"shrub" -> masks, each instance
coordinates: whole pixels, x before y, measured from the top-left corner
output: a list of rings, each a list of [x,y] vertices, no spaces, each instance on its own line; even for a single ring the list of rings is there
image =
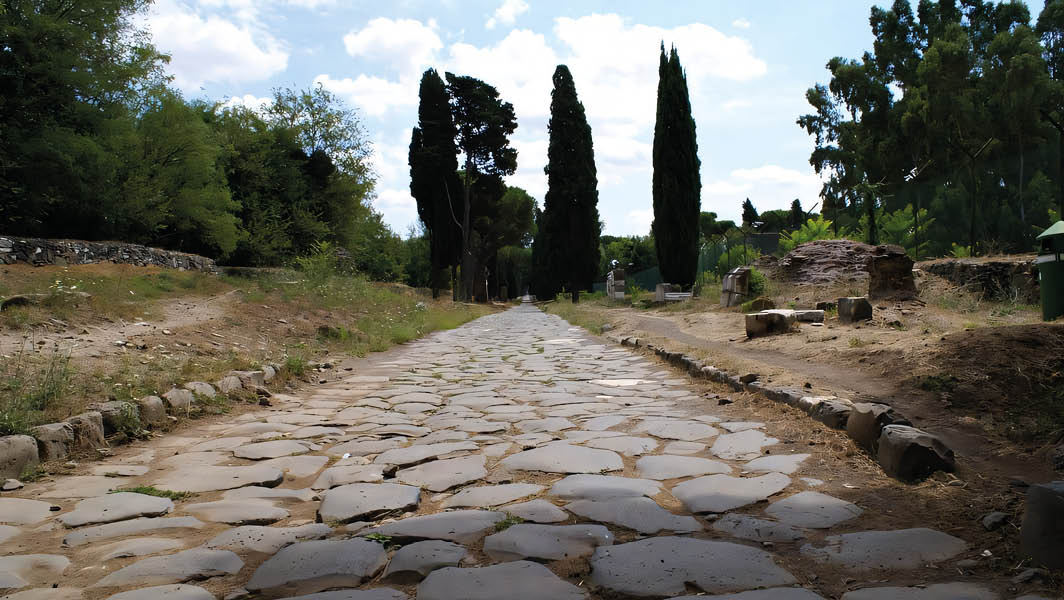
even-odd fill
[[[779,242],[779,252],[784,254],[789,252],[801,244],[819,240],[837,239],[841,237],[845,237],[846,233],[842,230],[837,236],[833,230],[833,222],[824,218],[822,214],[815,219],[810,218],[797,230],[782,233]]]
[[[755,268],[751,268],[750,273],[748,287],[748,294],[755,297],[759,297],[765,294],[767,287],[767,278],[762,272]]]

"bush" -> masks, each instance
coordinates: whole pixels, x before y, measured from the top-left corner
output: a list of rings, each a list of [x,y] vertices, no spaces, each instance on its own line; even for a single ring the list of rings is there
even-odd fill
[[[801,244],[813,241],[835,239],[846,236],[845,230],[836,235],[833,230],[833,222],[824,218],[822,214],[815,219],[810,218],[799,228],[793,231],[782,233],[779,242],[778,252],[784,254],[788,253]]]
[[[767,287],[767,278],[762,272],[755,268],[751,268],[748,286],[748,295],[759,297],[765,294]]]

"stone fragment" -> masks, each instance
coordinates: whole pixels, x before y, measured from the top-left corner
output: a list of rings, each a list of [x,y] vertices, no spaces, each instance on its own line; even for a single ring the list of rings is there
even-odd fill
[[[999,600],[1000,596],[988,588],[972,583],[942,583],[918,587],[874,587],[860,589],[843,594],[842,600]]]
[[[684,593],[688,584],[709,593],[733,592],[762,587],[788,585],[795,582],[795,578],[774,563],[771,555],[761,550],[744,545],[690,538],[666,536],[598,548],[591,560],[593,583],[617,593],[643,597],[656,597],[671,596]]]
[[[511,455],[503,459],[500,464],[504,467],[513,470],[540,471],[558,473],[598,473],[604,471],[615,471],[623,469],[623,463],[619,455],[611,451],[580,447],[563,443],[559,443],[528,450]]]
[[[43,554],[29,554],[27,555],[12,555],[0,557],[0,592],[18,589],[31,585],[53,584],[70,565],[70,560],[64,556]]]
[[[177,410],[185,410],[189,409],[195,400],[194,394],[190,391],[185,389],[174,388],[163,394],[162,398],[170,409]]]
[[[646,534],[652,534],[664,530],[681,533],[701,531],[703,526],[693,517],[675,515],[665,510],[652,499],[644,497],[615,497],[598,501],[590,500],[580,500],[567,504],[565,508],[571,512],[589,519],[619,525]]]
[[[192,517],[173,517],[171,518],[142,518],[83,528],[69,534],[63,539],[63,545],[71,547],[75,547],[100,540],[152,532],[158,532],[173,529],[200,529],[204,523]]]
[[[682,455],[689,455],[704,451],[707,447],[706,444],[694,442],[678,441],[672,441],[665,445],[662,451],[667,454]]]
[[[871,320],[873,315],[872,306],[866,297],[847,297],[837,299],[838,318],[841,323],[853,323],[861,321]]]
[[[256,460],[270,459],[307,453],[310,449],[307,444],[292,440],[273,440],[241,446],[233,450],[234,457]]]
[[[776,444],[779,440],[767,436],[759,430],[747,430],[742,432],[720,435],[715,441],[710,450],[713,454],[721,458],[735,460],[751,460],[762,455],[762,447]]]
[[[91,587],[126,587],[170,584],[205,579],[211,577],[236,574],[243,566],[243,561],[235,554],[229,551],[196,548],[164,556],[146,558],[109,574],[96,583]]]
[[[118,558],[134,557],[154,554],[183,547],[184,543],[180,540],[167,538],[132,538],[93,549],[101,553],[99,560],[104,562]]]
[[[818,323],[824,323],[825,311],[818,309],[807,309],[805,310],[796,310],[795,313],[796,320],[799,322]]]
[[[241,382],[242,386],[246,389],[253,391],[266,385],[265,374],[262,370],[252,370],[250,371],[232,371],[229,375],[236,376]]]
[[[19,478],[27,468],[37,465],[39,461],[38,456],[38,443],[33,437],[22,435],[0,436],[0,478]]]
[[[809,590],[791,587],[779,587],[769,589],[748,591],[733,594],[713,595],[719,600],[825,600],[823,597]],[[668,600],[705,600],[707,596],[679,596]]]
[[[436,460],[398,471],[395,476],[396,480],[409,485],[414,485],[438,492],[483,478],[488,473],[485,469],[486,458],[483,454],[474,455],[442,460]]]
[[[157,517],[169,512],[174,508],[171,499],[136,493],[120,492],[80,501],[73,510],[56,518],[64,525],[70,527],[108,523],[139,517]]]
[[[743,471],[752,472],[775,472],[787,474],[792,474],[797,470],[800,464],[809,458],[810,454],[797,454],[785,455],[782,454],[765,456],[755,459],[743,465]]]
[[[916,290],[913,272],[914,261],[909,257],[903,247],[896,245],[881,245],[875,247],[875,252],[869,257],[868,268],[869,280],[868,297],[873,298],[909,299],[916,296]]]
[[[864,511],[852,503],[817,492],[811,491],[803,491],[773,503],[764,512],[782,523],[793,526],[814,529],[825,529],[858,516]]]
[[[568,514],[563,510],[546,500],[540,499],[536,499],[527,502],[509,505],[502,508],[506,512],[522,519],[526,521],[540,523],[554,523],[564,521],[568,518]]]
[[[9,478],[4,480],[2,484],[0,484],[0,491],[7,492],[14,491],[23,488],[24,484],[17,479]]]
[[[477,444],[470,442],[450,442],[436,444],[416,445],[384,451],[373,460],[374,464],[384,464],[395,465],[400,467],[417,464],[436,457],[460,451],[476,451],[478,448]]]
[[[36,523],[45,519],[50,515],[52,504],[35,500],[15,498],[0,497],[0,523],[12,525],[27,525]]]
[[[205,547],[213,549],[222,549],[243,552],[249,551],[267,554],[274,554],[283,547],[296,542],[323,538],[329,535],[332,531],[330,527],[324,524],[313,523],[295,527],[274,527],[249,525],[234,528],[223,532],[206,542]]]
[[[637,456],[653,450],[659,445],[655,440],[649,438],[629,436],[616,436],[589,440],[584,444],[589,447],[610,450],[629,456]]]
[[[223,394],[228,395],[242,388],[242,385],[239,378],[233,375],[227,375],[215,383],[215,387]]]
[[[113,401],[91,403],[88,408],[101,414],[104,431],[104,435],[111,435],[120,431],[132,432],[141,429],[141,424],[139,410],[135,404],[131,402],[112,400]]]
[[[214,398],[216,395],[216,389],[208,383],[204,382],[194,381],[183,384],[184,389],[190,391],[195,395],[204,397],[210,399]]]
[[[882,429],[888,425],[904,425],[911,426],[910,422],[895,411],[889,405],[874,403],[855,403],[846,423],[847,434],[854,440],[856,444],[875,456],[878,450],[878,444]]]
[[[847,421],[852,410],[853,403],[848,400],[837,398],[825,400],[816,404],[810,414],[813,419],[835,429],[845,429]]]
[[[923,479],[938,470],[952,472],[955,467],[954,453],[938,437],[916,428],[902,425],[888,425],[882,429],[878,444],[877,461],[888,475],[904,481],[914,481]]]
[[[496,523],[506,518],[505,513],[492,511],[468,510],[460,510],[406,518],[358,532],[361,536],[376,533],[394,538],[400,542],[434,539],[449,541],[465,545],[473,544],[488,532],[494,529]]]
[[[271,596],[314,593],[325,589],[343,587],[357,587],[384,567],[387,561],[387,554],[381,544],[360,538],[342,540],[327,540],[300,542],[283,548],[258,568],[244,587],[252,592],[257,592]]]
[[[751,429],[758,429],[764,427],[764,423],[756,422],[749,422],[739,421],[737,422],[725,422],[720,424],[720,427],[726,430],[730,433],[735,433]]]
[[[795,541],[805,538],[804,533],[796,527],[741,514],[729,513],[714,521],[712,527],[716,530],[739,538],[762,542],[788,542]]]
[[[404,584],[409,584],[418,582],[435,570],[446,567],[456,567],[468,554],[468,550],[463,546],[449,542],[437,540],[427,540],[404,546],[398,550],[391,559],[382,578],[383,581]]]
[[[720,432],[715,428],[704,423],[696,421],[656,420],[650,420],[643,423],[634,428],[633,432],[646,433],[659,438],[684,441],[699,441],[716,435]]]
[[[511,600],[586,600],[587,596],[580,588],[563,580],[542,565],[527,561],[516,561],[478,568],[465,568],[449,567],[434,571],[417,586],[417,600],[497,600],[501,596]]]
[[[562,560],[578,558],[591,555],[597,546],[613,544],[613,536],[605,526],[590,524],[567,525],[515,524],[500,532],[489,536],[484,539],[483,551],[494,561],[511,561],[529,558],[544,560]]]
[[[161,598],[167,600],[215,600],[215,596],[208,591],[200,587],[186,584],[172,584],[166,585],[149,587],[120,593],[110,596],[106,600],[153,600]]]
[[[155,487],[178,491],[201,492],[227,490],[247,486],[259,486],[272,487],[280,484],[284,478],[284,471],[268,465],[257,464],[249,466],[207,466],[201,465],[191,466],[167,473],[153,483]]]
[[[182,509],[205,521],[220,522],[235,525],[266,525],[289,517],[289,512],[263,500],[222,500],[213,502],[189,504]]]
[[[335,466],[324,470],[310,487],[316,490],[322,490],[352,483],[373,483],[382,481],[386,465],[353,465],[349,466]]]
[[[720,474],[707,476],[683,482],[672,488],[673,495],[683,503],[688,510],[694,513],[702,513],[707,512],[720,513],[761,501],[785,489],[791,483],[788,476],[778,473],[770,473],[758,477],[740,478]]]
[[[1020,549],[1024,554],[1033,558],[1036,563],[1051,569],[1064,569],[1064,480],[1029,486],[1027,491],[1025,512],[1020,534],[1021,542]]]
[[[636,472],[639,476],[654,480],[663,480],[719,473],[731,473],[732,469],[727,464],[707,459],[687,456],[660,455],[642,457],[636,463]]]
[[[651,480],[617,476],[582,474],[568,476],[557,482],[551,488],[549,493],[553,496],[567,500],[603,500],[612,498],[625,497],[654,496],[661,492],[660,484]]]
[[[136,402],[141,423],[148,426],[155,427],[167,423],[166,405],[162,398],[152,395],[137,399]]]
[[[544,489],[542,485],[519,483],[514,483],[466,488],[455,494],[442,503],[442,507],[446,508],[453,507],[492,507],[508,503],[524,497],[540,493]]]
[[[415,507],[419,504],[420,492],[419,487],[390,483],[358,483],[339,486],[324,492],[318,512],[318,521],[328,523],[335,522],[344,523],[367,518],[372,518],[393,511],[404,511]]]
[[[913,569],[952,558],[967,549],[967,544],[962,540],[939,531],[925,528],[915,528],[889,531],[866,531],[826,537],[824,546],[818,547],[808,544],[802,546],[801,553],[821,562],[826,562],[854,570],[887,569]]]
[[[59,460],[66,457],[73,444],[74,436],[73,427],[68,423],[63,422],[42,425],[32,428],[31,433],[36,439],[39,459],[43,461]]]
[[[793,328],[797,320],[794,310],[782,309],[772,309],[755,313],[745,314],[745,329],[748,339],[770,335],[787,333]]]
[[[64,422],[68,423],[73,427],[74,435],[73,448],[91,450],[105,446],[103,418],[99,411],[89,411],[84,413],[67,418]]]

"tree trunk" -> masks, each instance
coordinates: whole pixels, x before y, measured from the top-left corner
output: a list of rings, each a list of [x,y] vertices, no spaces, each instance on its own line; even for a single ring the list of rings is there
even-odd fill
[[[471,184],[471,171],[472,165],[471,161],[467,158],[464,176],[464,199],[462,229],[463,237],[461,269],[462,289],[461,297],[466,301],[471,301],[474,278],[474,272],[470,242],[471,237],[470,224]]]
[[[451,264],[451,277],[452,299],[453,303],[458,301],[458,284],[457,265]]]
[[[572,303],[575,304],[579,303],[579,297],[580,293],[579,289],[576,289],[572,290],[571,295]]]
[[[1020,139],[1019,173],[1019,206],[1020,210],[1021,224],[1026,225],[1023,193],[1024,173],[1024,155],[1023,138],[1021,134]]]
[[[920,232],[919,219],[919,193],[918,188],[914,198],[914,208],[913,212],[914,222],[914,261],[919,261]]]

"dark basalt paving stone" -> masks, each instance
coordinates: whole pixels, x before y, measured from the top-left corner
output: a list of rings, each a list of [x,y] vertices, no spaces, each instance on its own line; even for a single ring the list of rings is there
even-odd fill
[[[636,473],[642,477],[654,480],[663,480],[712,474],[726,474],[732,471],[730,466],[722,462],[696,457],[669,455],[655,455],[640,458],[636,463]]]
[[[92,550],[101,552],[99,559],[102,563],[116,558],[124,558],[148,555],[184,547],[184,543],[180,540],[165,538],[134,538],[97,547]]]
[[[386,464],[395,465],[400,467],[417,464],[436,457],[459,451],[476,451],[478,448],[477,444],[470,442],[450,442],[435,444],[417,445],[389,450],[378,455],[374,460],[374,464]]]
[[[650,498],[642,497],[618,497],[599,501],[587,500],[579,500],[566,505],[565,508],[571,512],[589,519],[618,525],[644,533],[651,534],[664,530],[682,533],[700,531],[704,528],[695,517],[675,515],[667,511]]]
[[[376,588],[369,590],[337,590],[293,597],[288,597],[280,600],[409,600],[409,596],[400,591],[389,588]]]
[[[389,483],[358,483],[335,487],[323,493],[321,505],[318,510],[318,521],[344,523],[374,517],[387,512],[414,508],[419,504],[420,492],[419,487]]]
[[[615,436],[589,440],[584,444],[589,447],[610,450],[629,456],[637,456],[653,450],[658,447],[658,442],[649,438],[630,436]]]
[[[755,430],[747,430],[740,432],[721,435],[714,442],[710,449],[713,454],[720,458],[736,460],[751,460],[761,456],[763,447],[776,444],[778,440],[767,436],[762,432]]]
[[[925,587],[879,587],[865,588],[849,592],[842,596],[842,600],[997,600],[1001,597],[991,590],[977,584],[956,582],[952,583],[933,584]]]
[[[62,543],[66,546],[75,547],[101,540],[132,535],[158,532],[177,529],[198,529],[203,527],[204,523],[193,517],[171,517],[169,518],[139,518],[80,529],[65,536]]]
[[[801,553],[819,561],[858,570],[883,569],[913,569],[952,558],[967,549],[967,545],[963,540],[939,531],[926,528],[914,528],[888,531],[868,531],[829,536],[825,540],[825,545],[819,548],[809,543],[801,547]]]
[[[301,454],[311,451],[308,444],[292,440],[275,440],[250,444],[238,447],[233,450],[233,455],[239,458],[254,460],[270,459]]]
[[[774,563],[771,555],[761,550],[738,544],[672,536],[652,538],[618,545],[597,548],[591,560],[592,582],[611,591],[632,596],[647,597],[673,596],[684,593],[688,584],[710,593],[735,592],[759,587],[788,585],[795,582],[795,578]]]
[[[858,516],[864,511],[852,503],[817,492],[805,491],[772,503],[764,512],[784,524],[813,529],[825,529]]]
[[[770,455],[757,458],[743,465],[742,470],[750,472],[776,472],[790,475],[795,472],[802,463],[809,458],[810,454],[793,454],[791,455]]]
[[[31,585],[39,585],[48,584],[60,578],[70,564],[70,560],[64,556],[44,554],[27,554],[0,557],[0,592],[19,589]]]
[[[823,597],[809,590],[798,588],[781,587],[763,590],[755,590],[733,594],[715,595],[711,597],[720,600],[824,600]],[[668,600],[705,600],[707,596],[679,596]]]
[[[567,500],[601,500],[622,497],[654,496],[661,492],[660,483],[650,480],[616,476],[584,474],[577,474],[568,476],[554,484],[550,489],[549,494],[556,497]]]
[[[494,529],[496,523],[506,518],[506,513],[493,511],[460,510],[406,518],[361,531],[358,535],[366,535],[377,533],[391,537],[401,542],[432,539],[450,541],[469,546]]]
[[[238,573],[243,566],[243,561],[231,551],[196,548],[169,555],[143,559],[108,575],[91,587],[117,587],[148,586],[179,583]]]
[[[0,523],[15,525],[28,525],[42,521],[51,515],[51,503],[19,498],[0,498]]]
[[[578,558],[591,555],[596,547],[613,544],[613,536],[605,526],[591,524],[565,525],[515,524],[501,532],[485,537],[483,550],[493,561],[511,561],[529,558],[545,560],[558,560]]]
[[[417,588],[417,600],[497,600],[502,597],[511,600],[586,600],[587,594],[578,587],[563,580],[542,565],[527,561],[516,561],[481,568],[445,568],[432,572]]]
[[[172,584],[167,585],[148,587],[116,594],[108,597],[107,600],[154,600],[158,599],[173,600],[215,600],[215,596],[205,589],[197,586],[185,584]]]
[[[418,582],[434,570],[441,568],[458,566],[463,559],[468,555],[468,551],[464,546],[441,540],[428,540],[407,545],[399,549],[391,559],[382,579],[384,581],[406,584]]]
[[[353,483],[373,483],[382,481],[386,465],[351,465],[347,466],[335,466],[324,470],[310,487],[316,490],[322,490]]]
[[[730,513],[723,516],[714,522],[712,526],[715,530],[728,534],[734,537],[756,541],[787,542],[803,539],[805,535],[801,530],[795,527],[746,515]]]
[[[217,549],[223,549],[242,552],[250,551],[268,554],[272,554],[289,544],[300,541],[324,538],[332,532],[331,528],[324,524],[308,524],[296,527],[243,526],[230,529],[219,534],[204,544],[206,548]]]
[[[282,470],[266,465],[257,464],[249,466],[221,466],[199,465],[186,467],[167,473],[151,484],[157,488],[177,491],[198,492],[219,491],[248,486],[256,486],[273,487],[279,485],[285,477]]]
[[[521,518],[527,521],[539,523],[554,523],[565,521],[570,515],[547,500],[540,499],[536,499],[527,502],[505,506],[503,509],[508,513]]]
[[[182,509],[205,521],[219,522],[237,525],[266,525],[286,518],[290,515],[288,511],[274,506],[266,501],[256,500],[223,500],[213,502],[189,504],[182,507]]]
[[[443,508],[456,507],[487,507],[496,506],[512,502],[521,498],[540,493],[544,489],[542,485],[519,483],[494,485],[465,488],[442,503]]]
[[[703,513],[707,512],[720,513],[761,501],[783,490],[791,483],[787,476],[777,473],[771,473],[760,477],[740,478],[724,475],[712,475],[686,481],[675,486],[672,490],[673,495],[682,502],[688,510],[694,513]]]
[[[406,484],[419,486],[432,491],[441,492],[455,486],[471,482],[482,478],[488,474],[485,469],[486,457],[482,455],[474,455],[457,458],[433,461],[398,471],[395,476],[396,480]]]
[[[273,596],[284,594],[307,594],[338,587],[356,587],[380,571],[387,562],[387,554],[381,544],[360,538],[343,540],[329,540],[301,542],[285,547],[259,567],[245,586],[247,590]]]
[[[659,438],[686,441],[700,441],[718,435],[720,431],[713,427],[697,421],[665,420],[651,420],[643,423],[634,428],[633,431],[639,433],[647,433]]]

